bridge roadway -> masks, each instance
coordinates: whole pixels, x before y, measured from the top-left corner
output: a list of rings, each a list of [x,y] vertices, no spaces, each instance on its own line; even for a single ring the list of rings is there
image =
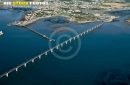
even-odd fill
[[[35,33],[44,38],[51,42],[52,41],[56,41],[53,39],[51,39],[45,35],[29,27],[25,26],[22,27],[24,27]]]
[[[13,72],[18,72],[19,68],[24,67],[26,68],[27,66],[27,64],[32,63],[34,63],[36,59],[40,59],[44,56],[42,55],[47,56],[49,52],[51,53],[55,50],[53,49],[57,49],[57,50],[61,47],[63,47],[63,45],[67,45],[70,41],[71,44],[72,40],[75,40],[83,36],[84,35],[88,34],[88,33],[93,31],[96,30],[96,29],[101,27],[104,23],[104,22],[101,23],[83,32],[79,33],[80,34],[73,36],[75,37],[72,37],[65,41],[57,45],[42,53],[36,56],[25,62],[24,62],[21,64],[15,67],[4,73],[0,75],[0,79],[4,77],[9,77],[9,73],[10,74]]]
[[[19,26],[22,27],[26,28],[34,33],[35,33],[43,38],[47,39],[49,42],[54,41],[56,40],[52,39],[51,39],[47,36],[46,35],[39,32],[29,27],[25,26]],[[15,25],[16,22],[11,23],[7,24],[8,26]],[[18,26],[17,24],[16,26]]]

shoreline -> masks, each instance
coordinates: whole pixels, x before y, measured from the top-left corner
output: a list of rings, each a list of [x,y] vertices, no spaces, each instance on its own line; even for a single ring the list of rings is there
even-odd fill
[[[80,17],[78,21],[76,18],[70,16],[64,15],[50,15],[38,17],[34,16],[36,17],[32,17],[30,18],[32,19],[28,18],[26,20],[26,17],[30,17],[31,16],[26,15],[24,16],[25,18],[25,20],[21,21],[23,20],[13,22],[9,25],[23,26],[27,26],[36,22],[42,19],[45,19],[55,17],[65,17],[69,22],[73,22],[77,24],[83,24],[95,22],[99,21],[103,21],[109,23],[110,23],[117,19],[119,17],[113,16],[108,17],[110,18],[99,19],[99,20],[95,18],[95,19],[86,20],[88,19],[84,20],[86,19],[80,19]]]
[[[93,20],[88,21],[86,20],[87,21],[83,20],[84,21],[80,20],[82,21],[77,21],[68,16],[62,15],[56,15],[58,16],[55,15],[53,16],[48,16],[44,17],[46,16],[42,17],[38,17],[28,21],[27,20],[23,21],[20,21],[11,23],[11,25],[22,26],[27,26],[32,24],[42,19],[45,19],[53,17],[61,17],[59,16],[64,17],[70,22],[73,22],[77,24],[84,24],[98,21],[103,21],[101,20],[95,20],[91,21]],[[25,14],[25,16],[26,16],[26,15]]]
[[[54,17],[58,17],[56,16],[49,16],[45,17],[38,17],[34,19],[27,21],[28,20],[23,21],[13,22],[12,25],[21,26],[27,26],[36,22],[42,19],[44,19]],[[73,20],[70,18],[62,15],[62,17],[66,17],[68,21],[69,20],[71,22],[73,22],[79,24],[83,24],[92,22],[96,22],[96,20],[94,21],[86,21],[88,20],[84,21],[79,21]]]
[[[44,19],[54,17],[58,17],[56,16],[49,16],[45,17],[40,17],[27,21],[28,20],[24,21],[13,22],[11,25],[22,26],[27,26],[32,24],[42,19]],[[70,18],[62,15],[62,17],[66,17],[68,21],[69,19],[69,22],[73,22],[77,24],[85,24],[95,22],[98,20],[96,20],[91,21],[93,20],[89,21],[85,20],[87,21],[79,21],[73,20]],[[109,23],[113,22],[114,19],[117,19],[115,18],[110,18],[109,20],[105,20],[103,21]],[[102,21],[103,20],[99,20],[98,21]]]
[[[130,23],[130,20],[127,20],[128,23]]]
[[[130,17],[129,17],[125,20],[129,25],[130,23]]]
[[[36,18],[32,20],[28,21],[23,21],[13,22],[12,25],[21,26],[27,26],[36,22],[41,19],[45,18],[43,17],[38,17],[40,18]]]

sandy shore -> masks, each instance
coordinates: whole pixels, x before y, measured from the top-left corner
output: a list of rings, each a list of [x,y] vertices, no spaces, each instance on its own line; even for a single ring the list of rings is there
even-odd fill
[[[43,17],[39,17],[28,21],[19,21],[19,22],[12,24],[15,25],[22,26],[26,26],[34,23],[39,20],[45,18]]]

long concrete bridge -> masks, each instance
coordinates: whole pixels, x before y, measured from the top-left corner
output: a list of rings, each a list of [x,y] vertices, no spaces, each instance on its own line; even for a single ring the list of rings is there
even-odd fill
[[[87,30],[76,35],[61,43],[55,46],[40,54],[30,59],[31,60],[26,61],[19,65],[15,67],[0,75],[0,79],[4,77],[9,77],[9,75],[13,72],[18,72],[20,68],[25,67],[26,68],[29,63],[33,63],[37,60],[35,59],[41,59],[43,57],[48,55],[48,53],[52,53],[56,48],[58,51],[59,48],[65,46],[63,45],[67,45],[67,44],[72,42],[73,41],[74,41],[79,38],[82,37],[82,36],[87,34],[101,27],[104,23],[104,22],[101,23]]]

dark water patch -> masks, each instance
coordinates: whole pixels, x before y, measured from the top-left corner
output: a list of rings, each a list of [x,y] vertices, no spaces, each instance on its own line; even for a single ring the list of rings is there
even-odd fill
[[[64,17],[56,16],[58,17],[51,17],[44,20],[44,22],[49,22],[54,24],[58,24],[59,23],[60,24],[65,23],[69,23],[69,21]]]
[[[120,16],[122,17],[130,14],[130,10],[123,10],[119,11],[114,11],[108,12],[113,15]]]
[[[120,70],[112,70],[108,71],[105,71],[100,74],[99,75],[97,78],[96,82],[95,80],[96,83],[94,84],[99,85],[129,85],[130,83],[128,76],[129,75],[124,73]]]

